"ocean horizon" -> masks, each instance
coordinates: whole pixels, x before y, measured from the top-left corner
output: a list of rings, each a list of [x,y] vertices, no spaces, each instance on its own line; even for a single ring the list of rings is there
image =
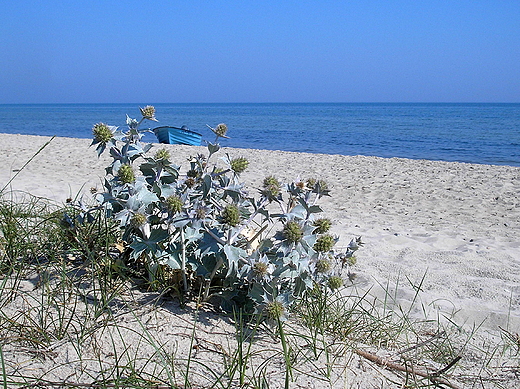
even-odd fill
[[[214,136],[208,127],[223,123],[228,125],[230,139],[221,139],[221,145],[228,147],[348,155],[360,155],[503,165],[520,166],[520,103],[173,103],[126,103],[122,104],[0,104],[0,133],[87,138],[92,138],[92,126],[99,122],[125,127],[126,115],[140,119],[139,107],[150,104],[155,106],[158,123],[146,121],[141,128],[151,128],[162,125],[179,126],[185,125],[192,130],[200,133],[205,141],[214,142]],[[146,134],[144,141],[158,142],[153,134]]]

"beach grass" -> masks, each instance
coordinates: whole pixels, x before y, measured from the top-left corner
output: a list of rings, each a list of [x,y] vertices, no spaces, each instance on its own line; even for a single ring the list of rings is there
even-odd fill
[[[114,228],[101,214],[89,225],[72,229],[61,221],[68,205],[57,205],[44,199],[4,192],[0,204],[0,375],[2,388],[197,388],[390,387],[424,388],[429,387],[451,387],[516,388],[520,373],[520,342],[518,334],[506,327],[494,335],[476,326],[467,327],[442,314],[434,320],[413,315],[410,307],[400,307],[395,297],[397,292],[388,287],[384,298],[379,298],[357,286],[355,278],[337,294],[320,287],[303,297],[294,307],[287,321],[261,322],[236,312],[232,315],[219,312],[210,304],[189,304],[183,307],[165,291],[148,291],[119,269],[111,254],[116,239]],[[415,305],[420,305],[421,283],[415,285]]]

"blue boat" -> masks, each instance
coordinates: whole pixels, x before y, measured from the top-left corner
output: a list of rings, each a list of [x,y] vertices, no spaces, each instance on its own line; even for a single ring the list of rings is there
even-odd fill
[[[160,143],[171,144],[180,144],[187,145],[200,146],[202,141],[202,135],[196,132],[189,130],[187,126],[183,126],[179,128],[170,126],[163,126],[152,129]]]

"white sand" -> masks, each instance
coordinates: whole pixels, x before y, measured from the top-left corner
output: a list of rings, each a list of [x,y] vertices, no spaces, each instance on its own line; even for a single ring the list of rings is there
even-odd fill
[[[458,323],[478,324],[495,331],[500,326],[520,333],[520,168],[514,167],[356,156],[322,155],[276,151],[247,150],[226,148],[220,154],[226,152],[233,156],[246,156],[251,165],[242,177],[252,190],[258,187],[265,176],[273,174],[282,181],[315,177],[326,180],[332,189],[331,197],[322,202],[323,208],[335,224],[333,232],[340,237],[339,247],[346,246],[352,237],[361,236],[366,245],[358,252],[355,282],[362,288],[372,287],[372,294],[382,295],[381,285],[392,289],[398,283],[397,302],[404,307],[414,299],[416,287],[421,284],[420,300],[412,309],[413,315],[435,317],[438,313],[455,318]],[[13,191],[25,191],[62,202],[93,186],[100,188],[108,157],[97,158],[94,148],[89,148],[90,140],[55,138],[48,147],[27,166],[11,184]],[[49,138],[41,137],[3,134],[0,146],[0,183],[5,183]],[[172,152],[174,162],[185,167],[188,156],[205,151],[205,147],[167,146]]]

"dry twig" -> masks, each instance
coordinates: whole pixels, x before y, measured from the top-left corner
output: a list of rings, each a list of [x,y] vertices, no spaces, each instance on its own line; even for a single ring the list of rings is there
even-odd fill
[[[461,358],[460,356],[457,357],[444,368],[438,371],[433,373],[429,373],[423,370],[412,367],[408,367],[389,361],[374,354],[362,350],[356,349],[355,353],[383,367],[393,370],[401,371],[429,379],[432,383],[445,385],[453,389],[460,389],[460,387],[452,383],[445,379],[438,377],[440,374],[444,373],[456,364]]]

